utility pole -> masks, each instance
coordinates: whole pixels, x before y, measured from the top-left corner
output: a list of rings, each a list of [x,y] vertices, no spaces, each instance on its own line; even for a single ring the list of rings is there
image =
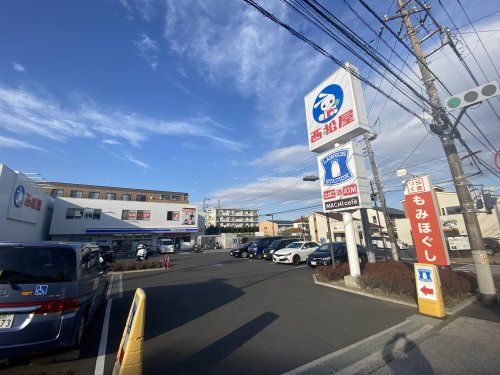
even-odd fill
[[[376,262],[376,258],[374,253],[373,248],[371,233],[371,228],[368,216],[368,213],[366,208],[361,208],[360,210],[361,222],[362,220],[363,233],[365,240],[365,244],[367,251],[368,259],[369,263],[374,263]]]
[[[371,147],[369,136],[365,132],[363,135],[365,142],[366,149],[369,157],[373,175],[377,189],[378,197],[379,197],[386,226],[390,242],[392,256],[393,260],[398,261],[399,257],[395,233],[387,211],[386,202],[382,186],[380,180],[377,167],[375,160],[373,151]],[[381,235],[383,237],[382,232]]]
[[[385,238],[383,236],[381,224],[378,207],[376,196],[373,185],[373,183],[370,179],[371,194],[375,207],[379,231],[380,236],[381,236],[384,248],[386,263],[388,260],[388,255]]]
[[[446,155],[460,205],[470,243],[477,276],[480,298],[484,305],[492,305],[497,303],[496,292],[489,263],[489,258],[485,250],[482,236],[474,205],[472,199],[453,137],[449,120],[442,105],[432,74],[429,68],[418,37],[416,31],[413,27],[410,17],[411,12],[406,9],[407,1],[398,0],[399,10],[412,45],[412,49],[417,61],[431,106],[431,110],[434,123],[434,131],[439,137]]]

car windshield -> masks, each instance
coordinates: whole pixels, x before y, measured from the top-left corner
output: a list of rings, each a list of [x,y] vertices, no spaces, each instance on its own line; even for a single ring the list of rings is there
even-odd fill
[[[276,240],[272,242],[269,246],[269,247],[275,249],[273,248],[277,248],[282,240]]]
[[[171,240],[163,240],[162,243],[164,245],[172,245],[173,243],[173,241]]]
[[[329,244],[325,244],[323,245],[322,245],[318,248],[317,248],[316,252],[330,252]]]
[[[20,284],[41,283],[39,282],[50,283],[74,281],[76,273],[76,257],[75,253],[72,249],[64,248],[38,247],[21,246],[19,247],[0,247],[0,281]]]
[[[289,248],[298,248],[302,247],[303,243],[298,242],[294,242],[290,244],[286,247]]]

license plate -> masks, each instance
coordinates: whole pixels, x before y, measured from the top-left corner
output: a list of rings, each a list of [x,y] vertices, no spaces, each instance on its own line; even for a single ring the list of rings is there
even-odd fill
[[[10,314],[8,315],[0,315],[0,329],[5,328],[11,328],[14,318],[14,314]]]
[[[316,261],[311,261],[310,264],[312,265],[316,265],[317,264]]]

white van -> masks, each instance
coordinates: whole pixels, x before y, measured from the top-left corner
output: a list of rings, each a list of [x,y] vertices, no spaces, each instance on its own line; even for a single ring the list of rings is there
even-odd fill
[[[159,249],[161,254],[172,253],[174,253],[174,243],[172,239],[160,239],[159,242]]]

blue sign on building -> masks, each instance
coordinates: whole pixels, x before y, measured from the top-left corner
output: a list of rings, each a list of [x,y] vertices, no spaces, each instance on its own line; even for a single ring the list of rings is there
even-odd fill
[[[340,149],[328,155],[321,159],[321,164],[323,168],[324,172],[324,178],[323,185],[337,185],[345,182],[353,178],[353,175],[349,168],[348,164],[349,158],[349,149]]]

